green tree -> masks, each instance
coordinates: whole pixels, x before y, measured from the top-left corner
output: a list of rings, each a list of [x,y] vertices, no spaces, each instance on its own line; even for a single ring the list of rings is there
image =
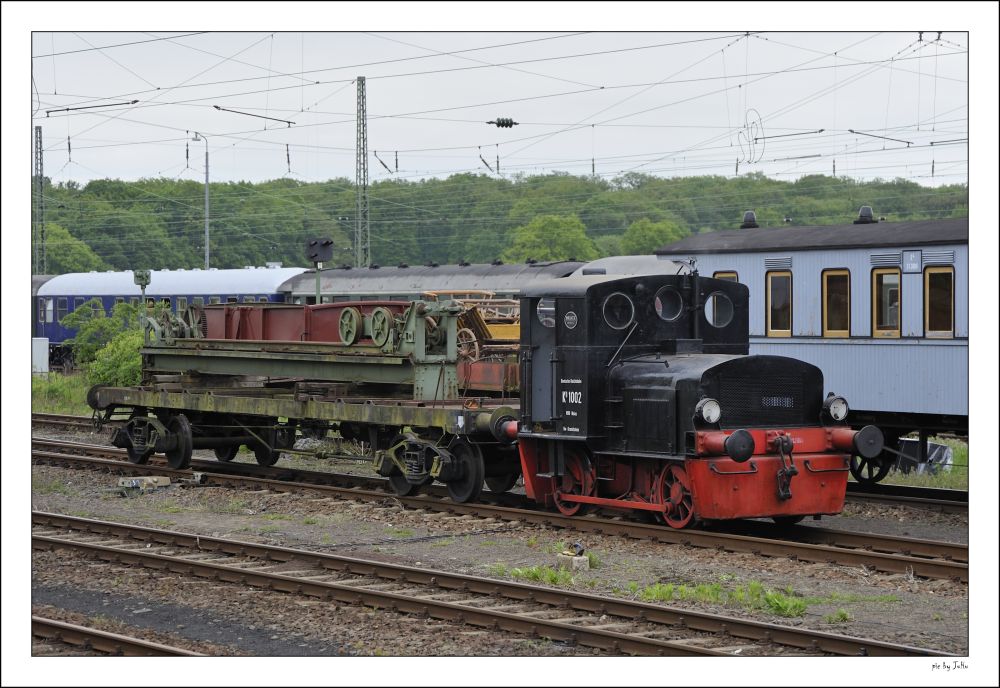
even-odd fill
[[[143,343],[143,332],[138,329],[128,329],[118,333],[101,349],[97,352],[93,361],[87,366],[86,373],[91,384],[105,384],[115,386],[133,386],[141,383],[141,356],[139,351]]]
[[[513,244],[503,255],[504,260],[511,262],[520,262],[530,259],[543,261],[575,259],[585,261],[596,259],[599,255],[593,241],[587,237],[584,225],[577,216],[540,215],[526,225],[516,228],[513,233]]]
[[[60,274],[105,269],[105,263],[85,242],[75,237],[65,228],[59,224],[51,223],[46,223],[46,242],[48,271],[52,274]]]
[[[649,254],[667,244],[682,238],[686,234],[679,224],[670,220],[653,222],[645,217],[632,223],[626,231],[621,240],[621,250],[627,255]]]

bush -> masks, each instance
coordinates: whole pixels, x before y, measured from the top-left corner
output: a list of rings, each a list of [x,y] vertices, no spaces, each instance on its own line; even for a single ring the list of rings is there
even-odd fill
[[[132,386],[140,384],[142,376],[140,347],[143,343],[143,333],[138,330],[126,330],[114,336],[108,344],[98,351],[94,359],[87,367],[87,376],[91,384],[104,384],[114,386]]]

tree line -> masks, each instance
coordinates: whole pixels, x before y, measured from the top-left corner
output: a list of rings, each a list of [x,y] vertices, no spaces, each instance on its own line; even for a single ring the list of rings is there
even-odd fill
[[[861,204],[892,221],[968,216],[968,187],[964,184],[927,187],[905,179],[865,181],[815,174],[792,181],[779,181],[756,173],[733,178],[714,176],[663,178],[632,172],[613,179],[554,174],[500,178],[470,173],[416,181],[389,179],[371,183],[369,193],[372,262],[382,265],[437,263],[575,259],[586,260],[608,255],[644,254],[690,234],[738,227],[746,210],[755,210],[760,226],[847,224],[853,220]],[[43,181],[48,273],[100,270],[190,268],[204,265],[204,185],[196,181],[159,178],[134,181],[96,180],[87,183]],[[305,264],[304,245],[307,238],[330,237],[335,246],[334,264],[352,264],[356,198],[353,182],[344,178],[313,183],[284,178],[261,183],[221,182],[210,184],[211,266],[230,269],[278,260],[287,266]]]

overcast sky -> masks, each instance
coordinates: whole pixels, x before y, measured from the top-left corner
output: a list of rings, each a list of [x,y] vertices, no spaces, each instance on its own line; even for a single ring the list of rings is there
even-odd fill
[[[143,32],[43,31],[32,34],[33,123],[43,127],[45,173],[57,181],[168,176],[203,180],[205,143],[189,141],[194,130],[207,135],[212,181],[260,181],[284,176],[310,181],[355,176],[357,76],[366,76],[370,179],[441,177],[464,171],[492,174],[501,174],[563,172],[614,177],[630,170],[662,176],[759,172],[785,180],[813,173],[910,179],[926,185],[968,181],[968,33],[944,31],[787,32],[775,31],[647,32],[556,31],[522,32],[199,32]],[[508,116],[520,124],[507,130],[485,122]]]

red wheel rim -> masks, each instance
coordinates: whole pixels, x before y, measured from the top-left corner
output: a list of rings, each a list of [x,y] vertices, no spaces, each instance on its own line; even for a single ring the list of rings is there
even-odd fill
[[[591,496],[596,482],[589,462],[586,458],[573,454],[567,454],[565,461],[565,474],[560,478],[553,478],[554,494],[555,505],[560,512],[567,516],[577,515],[586,505],[579,502],[562,501],[561,495],[566,494]]]
[[[690,482],[685,470],[679,464],[666,467],[661,473],[659,480],[660,487],[659,492],[663,503],[668,504],[668,510],[660,516],[668,526],[679,529],[686,527],[692,522],[694,514]]]

